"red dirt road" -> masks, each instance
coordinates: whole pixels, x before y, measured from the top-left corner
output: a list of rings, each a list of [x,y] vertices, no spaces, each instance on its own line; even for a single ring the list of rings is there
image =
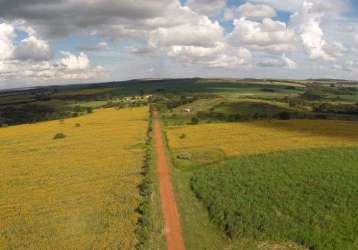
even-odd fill
[[[181,227],[178,212],[170,178],[170,174],[167,157],[166,156],[166,151],[162,135],[160,122],[158,112],[154,111],[153,116],[154,120],[153,121],[155,144],[157,172],[159,179],[160,188],[160,192],[162,211],[165,223],[166,234],[167,248],[169,250],[185,250],[184,241],[183,242]]]

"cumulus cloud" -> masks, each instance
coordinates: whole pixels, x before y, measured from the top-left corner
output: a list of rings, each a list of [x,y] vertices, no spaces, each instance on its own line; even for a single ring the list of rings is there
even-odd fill
[[[267,18],[263,19],[262,22],[249,20],[243,17],[234,21],[234,28],[233,32],[229,36],[229,40],[234,44],[243,44],[251,48],[271,52],[281,52],[294,51],[296,48],[296,36],[293,30],[287,27],[285,23]]]
[[[47,42],[36,37],[32,35],[25,39],[20,42],[19,46],[15,49],[14,54],[14,58],[18,60],[43,61],[46,61],[50,59],[52,55],[51,54],[50,48]]]
[[[250,64],[252,55],[249,50],[241,47],[237,48],[232,47],[225,43],[217,43],[216,46],[208,48],[203,47],[191,46],[174,46],[168,49],[168,56],[174,57],[184,63],[189,65],[194,64],[200,64],[212,68],[233,68],[237,67],[241,65],[246,65]]]
[[[111,0],[63,0],[50,2],[42,0],[1,0],[0,16],[9,20],[24,19],[33,24],[40,32],[50,38],[63,37],[76,33],[91,32],[112,38],[135,37],[144,36],[146,32],[150,31],[159,27],[167,27],[190,21],[190,17],[185,8],[181,6],[177,0],[138,0],[134,1],[122,0],[115,1]]]
[[[89,59],[86,54],[82,52],[77,56],[69,52],[63,52],[60,58],[56,61],[52,61],[52,53],[49,45],[46,41],[42,40],[35,36],[36,32],[30,28],[24,29],[16,23],[12,24],[6,23],[0,23],[0,80],[20,80],[24,81],[29,80],[79,80],[105,77],[106,71],[100,66],[92,66]],[[18,31],[28,32],[26,37],[17,43],[15,41]]]
[[[327,42],[323,29],[321,28],[321,24],[324,17],[330,12],[334,13],[339,10],[341,5],[332,0],[332,2],[315,0],[308,1],[304,1],[300,10],[291,16],[291,24],[296,30],[299,35],[308,55],[312,59],[335,60],[337,56],[341,56],[344,49],[343,45],[337,42],[333,43]]]
[[[226,5],[227,0],[188,0],[187,5],[188,6],[197,13],[206,15],[211,16],[219,14],[224,8]]]
[[[258,61],[257,66],[262,67],[277,67],[282,68],[295,69],[297,68],[297,64],[293,60],[289,58],[284,54],[283,54],[281,58],[272,58],[262,59],[259,63]]]
[[[238,13],[240,17],[257,18],[261,19],[266,18],[271,18],[277,15],[275,9],[270,6],[261,4],[255,4],[247,3],[238,7]]]
[[[206,16],[191,12],[190,10],[187,10],[191,17],[191,22],[175,26],[176,27],[159,28],[149,34],[149,48],[159,50],[165,53],[170,57],[185,64],[198,64],[206,67],[229,68],[233,68],[242,65],[250,64],[251,56],[250,51],[240,46],[234,47],[228,44],[223,27],[216,21],[213,21]]]
[[[223,38],[224,31],[218,22],[212,22],[208,17],[204,16],[198,16],[196,22],[190,23],[186,23],[175,27],[167,28],[160,28],[150,33],[149,38],[149,44],[154,47],[165,47],[177,45],[189,46],[210,47],[214,45]]]
[[[273,7],[277,10],[279,10],[294,13],[299,11],[302,7],[302,5],[308,0],[249,0],[250,2],[255,3],[261,3],[269,5]],[[330,11],[334,12],[341,11],[347,8],[349,1],[350,0],[328,0],[330,1],[324,0],[309,0],[314,3],[316,7],[315,6],[316,10],[319,10],[325,12],[330,12]]]
[[[354,34],[353,41],[354,46],[358,48],[358,34],[356,34],[355,36]]]
[[[80,70],[84,70],[89,68],[90,62],[86,54],[82,52],[77,56],[76,56],[69,52],[62,52],[62,53],[64,57],[60,60],[60,64],[65,68],[68,70],[73,71]]]
[[[12,56],[14,48],[12,41],[15,36],[15,30],[11,25],[4,23],[0,23],[0,63],[2,59],[3,60],[7,59]]]
[[[57,79],[85,79],[106,72],[103,68],[95,66],[86,53],[90,55],[93,61],[104,55],[115,63],[122,59],[135,63],[139,61],[137,57],[141,56],[155,65],[168,57],[174,68],[183,69],[182,65],[200,65],[193,68],[205,71],[207,67],[212,68],[232,68],[234,73],[244,65],[256,65],[262,67],[281,67],[302,70],[295,61],[307,60],[307,63],[316,63],[308,59],[325,61],[322,67],[332,68],[333,64],[339,65],[338,61],[350,52],[355,54],[358,50],[358,37],[352,38],[352,34],[345,36],[345,32],[352,32],[346,25],[348,17],[342,18],[341,12],[347,10],[347,0],[244,0],[240,6],[235,7],[226,0],[189,0],[185,1],[173,0],[138,0],[134,1],[122,0],[60,0],[56,1],[40,0],[0,0],[0,28],[0,80],[18,77]],[[96,44],[83,42],[80,47],[72,48],[67,42],[65,47],[69,52],[52,51],[49,41],[56,46],[57,38],[65,39],[72,36],[85,40],[91,35],[90,41],[103,41]],[[282,21],[282,11],[286,11],[291,21]],[[356,21],[350,19],[349,25],[354,28]],[[107,51],[103,55],[89,52]],[[111,41],[111,50],[105,41]],[[215,72],[230,72],[227,70],[223,71],[219,69]],[[256,63],[256,57],[263,59]],[[76,48],[81,53],[73,53]],[[339,25],[347,30],[337,28]],[[352,48],[355,43],[357,50]]]

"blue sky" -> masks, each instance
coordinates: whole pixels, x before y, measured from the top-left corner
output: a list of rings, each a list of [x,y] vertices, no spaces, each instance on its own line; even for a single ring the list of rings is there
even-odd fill
[[[0,3],[0,88],[39,85],[122,80],[137,78],[176,77],[256,77],[299,78],[324,77],[358,79],[358,1],[349,0],[179,0],[143,0],[133,1],[119,0],[115,2],[108,0],[65,0],[49,3],[39,0],[33,0],[38,9],[33,8],[28,1],[23,0],[17,1],[5,0]]]

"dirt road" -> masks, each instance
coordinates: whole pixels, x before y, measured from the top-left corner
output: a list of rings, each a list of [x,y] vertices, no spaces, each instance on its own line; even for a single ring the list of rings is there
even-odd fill
[[[181,228],[178,212],[170,178],[170,174],[167,157],[166,156],[166,151],[162,134],[161,129],[160,121],[158,112],[154,111],[153,116],[153,121],[154,133],[156,156],[157,173],[159,177],[160,187],[160,195],[163,215],[165,223],[166,234],[167,248],[169,250],[185,250],[184,242],[182,237]]]

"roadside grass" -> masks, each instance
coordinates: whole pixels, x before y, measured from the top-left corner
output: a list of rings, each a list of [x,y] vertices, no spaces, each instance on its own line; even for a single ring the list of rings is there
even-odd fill
[[[139,216],[137,209],[141,200],[138,187],[144,178],[141,174],[145,152],[145,134],[147,126],[148,108],[119,109],[104,109],[85,116],[58,121],[54,121],[0,128],[0,157],[1,161],[0,182],[0,249],[94,249],[98,248],[117,249],[133,249],[137,242],[135,233]],[[63,133],[67,137],[61,140],[53,140],[55,133]],[[82,127],[75,127],[78,122]]]
[[[309,249],[325,250],[332,249],[358,249],[358,224],[356,220],[358,216],[358,170],[357,166],[358,158],[358,148],[327,148],[325,149],[311,149],[274,153],[264,155],[247,156],[223,162],[197,171],[191,181],[192,188],[209,212],[210,220],[220,228],[222,232],[232,239],[239,237],[261,241],[295,242]]]
[[[145,171],[145,176],[144,185],[148,191],[144,197],[146,198],[141,205],[145,207],[142,220],[138,228],[139,230],[139,236],[143,238],[140,243],[137,247],[137,249],[142,250],[166,250],[166,243],[164,227],[164,221],[162,216],[160,195],[159,186],[159,181],[158,177],[156,173],[156,158],[154,144],[152,122],[152,117],[150,117],[148,130],[147,135],[147,165]]]

